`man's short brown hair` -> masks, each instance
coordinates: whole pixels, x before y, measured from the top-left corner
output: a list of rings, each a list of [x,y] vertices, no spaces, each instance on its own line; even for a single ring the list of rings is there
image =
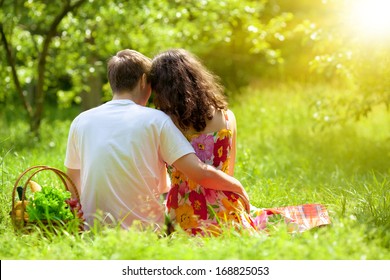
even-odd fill
[[[143,74],[146,74],[149,82],[149,75],[151,68],[151,59],[138,52],[133,50],[127,49],[120,51],[108,61],[107,70],[108,68],[108,80],[110,84],[111,88],[114,93],[119,93],[125,91],[132,91]]]

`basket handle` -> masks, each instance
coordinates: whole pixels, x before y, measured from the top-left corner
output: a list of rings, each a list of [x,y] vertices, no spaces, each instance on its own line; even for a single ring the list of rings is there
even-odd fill
[[[66,189],[68,191],[73,192],[76,196],[77,199],[80,200],[80,197],[77,189],[75,184],[74,183],[67,174],[60,170],[56,168],[44,165],[37,165],[39,166],[34,166],[27,169],[19,175],[14,185],[12,193],[12,208],[11,210],[13,215],[15,215],[14,210],[15,212],[15,197],[19,183],[21,180],[28,172],[33,171],[33,173],[29,176],[24,185],[22,195],[22,209],[24,213],[25,204],[24,206],[25,196],[26,192],[29,181],[38,173],[45,170],[49,170],[55,173],[59,178],[62,182]],[[70,191],[69,186],[73,189]]]

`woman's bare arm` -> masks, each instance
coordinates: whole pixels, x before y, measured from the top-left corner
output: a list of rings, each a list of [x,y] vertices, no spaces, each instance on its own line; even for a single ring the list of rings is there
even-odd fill
[[[235,178],[227,174],[220,170],[218,170],[212,166],[204,163],[193,153],[184,156],[175,161],[173,165],[190,179],[203,186],[210,189],[234,192],[240,194],[246,201],[246,205],[248,211],[249,209],[249,198],[244,188],[240,182]]]
[[[229,164],[228,173],[230,176],[234,176],[234,169],[235,165],[236,157],[237,129],[236,121],[234,113],[230,110],[228,110],[227,113],[228,114],[230,130],[232,131],[232,143],[229,158]]]

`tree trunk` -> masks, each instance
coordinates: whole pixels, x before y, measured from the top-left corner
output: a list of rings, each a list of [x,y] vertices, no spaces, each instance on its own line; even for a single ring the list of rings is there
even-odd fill
[[[96,64],[98,60],[95,56],[92,55],[89,59],[89,61],[90,65],[95,67],[95,71],[88,76],[87,81],[86,81],[89,88],[89,91],[84,91],[79,95],[82,99],[81,106],[81,110],[84,111],[98,106],[101,104],[102,94],[102,89],[103,83],[100,70]]]
[[[72,6],[70,1],[65,4],[62,10],[54,19],[47,33],[43,43],[43,47],[41,53],[39,54],[38,67],[38,77],[36,89],[36,108],[31,120],[30,124],[31,132],[35,135],[39,136],[39,132],[41,121],[43,117],[45,96],[45,87],[44,89],[46,67],[47,59],[47,55],[49,54],[49,50],[50,44],[56,33],[57,28],[60,23],[67,14],[75,9],[82,4],[86,0],[81,0]]]

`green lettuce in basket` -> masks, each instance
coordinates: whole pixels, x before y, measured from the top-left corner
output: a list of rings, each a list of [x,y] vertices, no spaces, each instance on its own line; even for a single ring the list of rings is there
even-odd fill
[[[43,187],[41,191],[34,192],[30,198],[26,209],[29,216],[29,221],[44,220],[62,220],[64,221],[74,219],[75,217],[71,209],[66,201],[70,200],[71,194],[69,191],[59,188]]]

